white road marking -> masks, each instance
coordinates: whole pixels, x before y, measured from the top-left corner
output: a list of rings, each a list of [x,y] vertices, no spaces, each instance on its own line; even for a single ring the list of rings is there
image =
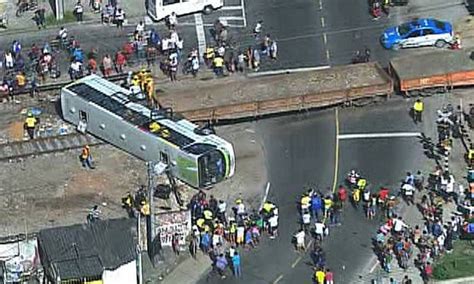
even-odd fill
[[[375,138],[385,138],[416,137],[421,136],[420,132],[391,132],[387,133],[370,133],[350,134],[344,134],[338,135],[338,139],[342,140],[347,139],[354,139]]]
[[[330,59],[330,53],[328,49],[326,49],[326,57],[329,62]]]
[[[197,13],[195,14],[194,15],[195,19],[196,31],[198,43],[199,59],[202,64],[204,60],[203,57],[204,53],[205,55],[206,45],[206,41],[204,27],[203,21],[201,13]]]
[[[242,8],[242,6],[223,6],[223,7],[218,10],[241,10]]]
[[[219,20],[229,21],[229,20],[233,21],[231,20],[236,21],[243,21],[244,18],[240,16],[222,16],[224,17],[219,17]]]
[[[325,46],[327,43],[327,34],[325,33],[323,33],[323,39]]]
[[[281,275],[272,283],[274,284],[278,283],[283,277],[283,275]]]
[[[244,1],[246,0],[241,0],[242,13],[243,17],[243,27],[245,28],[247,25],[246,13],[245,9],[245,5]]]
[[[322,10],[322,0],[319,0],[319,10]]]
[[[374,262],[374,264],[370,270],[369,273],[371,273],[376,269],[379,264],[377,261],[375,264]]]
[[[264,204],[267,200],[270,188],[270,182],[267,182],[266,186],[265,193],[260,206],[259,211],[262,210]]]
[[[321,25],[323,29],[325,26],[325,19],[326,18],[322,17],[320,19],[321,21]]]

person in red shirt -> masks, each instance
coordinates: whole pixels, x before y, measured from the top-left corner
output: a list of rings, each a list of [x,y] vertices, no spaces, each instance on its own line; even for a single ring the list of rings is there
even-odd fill
[[[92,57],[88,60],[88,64],[87,67],[89,71],[89,74],[96,74],[97,68],[97,63],[94,57]]]
[[[116,55],[115,61],[116,61],[117,70],[119,73],[123,73],[123,68],[126,63],[126,58],[124,54],[122,52],[118,51]]]
[[[426,262],[428,263],[424,266],[422,275],[423,277],[424,282],[427,283],[429,282],[432,276],[433,270],[433,269],[430,262]]]
[[[123,53],[125,56],[127,60],[128,60],[133,53],[134,51],[133,44],[129,42],[126,42],[123,47],[122,50],[123,48]]]
[[[325,283],[328,284],[334,284],[334,279],[333,272],[328,269],[327,268],[325,275]]]
[[[383,204],[387,199],[389,194],[389,189],[384,187],[382,187],[381,189],[380,187],[379,196],[379,203]]]
[[[347,192],[346,188],[342,185],[340,185],[338,189],[338,198],[341,202],[342,204],[346,204],[345,203],[347,199]]]

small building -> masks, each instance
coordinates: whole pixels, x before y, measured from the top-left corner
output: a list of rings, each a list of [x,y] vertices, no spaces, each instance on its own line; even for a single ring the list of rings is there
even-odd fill
[[[81,283],[96,284],[137,284],[137,225],[136,220],[123,218],[119,219],[99,220],[90,224],[78,224],[70,226],[45,229],[40,231],[38,237],[39,252],[45,275],[45,283],[60,283],[77,284]]]

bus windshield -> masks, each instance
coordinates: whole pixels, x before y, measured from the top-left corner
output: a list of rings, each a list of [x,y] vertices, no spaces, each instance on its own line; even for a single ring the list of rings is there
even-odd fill
[[[200,187],[206,187],[212,185],[221,181],[224,179],[226,171],[226,165],[225,161],[224,156],[220,151],[216,150],[212,150],[207,153],[203,155],[198,158],[199,170],[199,181]]]

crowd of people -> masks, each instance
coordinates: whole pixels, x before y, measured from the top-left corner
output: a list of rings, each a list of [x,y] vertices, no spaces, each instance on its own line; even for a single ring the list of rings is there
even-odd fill
[[[258,245],[263,234],[268,234],[271,240],[278,236],[278,207],[274,204],[268,201],[264,203],[260,211],[250,209],[246,206],[241,198],[237,198],[233,207],[229,208],[224,200],[218,200],[211,194],[208,199],[206,193],[201,191],[193,196],[189,205],[191,211],[192,221],[192,234],[189,247],[192,256],[195,257],[198,249],[209,256],[213,262],[213,272],[217,272],[221,278],[225,278],[227,270],[231,269],[236,277],[241,277],[240,255],[239,251],[252,249]],[[228,214],[229,210],[233,214]]]

